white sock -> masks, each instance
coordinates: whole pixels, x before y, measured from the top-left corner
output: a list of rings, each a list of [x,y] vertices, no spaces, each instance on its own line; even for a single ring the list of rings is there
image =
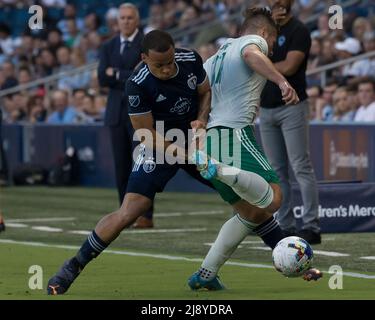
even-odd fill
[[[252,230],[256,225],[243,219],[238,214],[233,217],[224,223],[214,243],[210,249],[203,262],[199,271],[201,277],[206,280],[212,280],[216,275],[219,269],[230,257],[237,247]]]
[[[216,165],[218,170],[216,179],[230,186],[233,190],[237,194],[243,199],[247,201],[251,204],[257,207],[261,208],[265,208],[269,206],[272,202],[273,198],[273,190],[267,181],[262,177],[256,173],[242,170],[241,169],[223,164],[222,163],[214,162]]]

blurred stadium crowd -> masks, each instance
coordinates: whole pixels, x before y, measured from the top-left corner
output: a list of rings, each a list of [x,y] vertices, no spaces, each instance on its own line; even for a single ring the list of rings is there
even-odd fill
[[[7,89],[39,79],[97,62],[100,47],[103,42],[117,33],[117,6],[126,1],[104,1],[52,0],[30,1],[0,0],[0,92]],[[164,0],[152,1],[138,0],[133,2],[139,7],[142,20],[141,29],[146,33],[154,29],[161,29],[170,31],[177,41],[177,46],[186,46],[195,48],[205,60],[215,53],[222,42],[228,37],[238,37],[242,9],[249,5],[268,5],[267,0],[250,1],[238,0]],[[99,86],[95,68],[87,68],[82,72],[59,78],[52,93],[44,86],[38,86],[7,95],[0,100],[5,123],[15,123],[20,122],[35,123],[39,122],[60,123],[54,111],[68,109],[65,123],[88,123],[99,122],[103,120],[106,102],[106,90]],[[339,3],[354,2],[344,9],[344,30],[330,30],[329,25],[329,17],[327,7],[335,1],[296,0],[294,8],[296,16],[307,23],[311,31],[312,41],[308,70],[362,54],[375,51],[375,4],[374,0],[350,1],[343,1]],[[308,81],[311,111],[311,121],[375,121],[375,56],[363,59],[328,72],[326,85],[322,86],[320,73],[309,75]],[[44,27],[41,31],[28,29],[29,5],[38,4],[43,7],[43,19]],[[365,117],[361,111],[361,106],[369,106]]]

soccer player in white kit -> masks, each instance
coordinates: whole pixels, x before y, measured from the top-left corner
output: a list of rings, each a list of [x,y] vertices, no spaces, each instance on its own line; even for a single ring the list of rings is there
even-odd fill
[[[205,142],[205,152],[197,151],[193,158],[201,171],[201,175],[212,182],[222,198],[232,206],[237,214],[226,222],[222,227],[215,242],[209,251],[199,270],[189,278],[188,285],[194,290],[204,288],[210,290],[219,290],[225,288],[217,276],[219,269],[231,255],[246,236],[255,232],[272,250],[284,236],[273,214],[280,206],[282,197],[278,178],[255,139],[253,127],[259,105],[261,93],[267,79],[279,85],[285,104],[296,104],[299,100],[297,94],[282,74],[277,71],[268,57],[277,38],[277,27],[268,10],[264,8],[253,8],[245,10],[241,36],[236,39],[228,39],[214,56],[207,60],[204,67],[209,78],[212,95]],[[314,278],[317,274],[310,271],[304,279]],[[229,155],[232,162],[227,164]]]

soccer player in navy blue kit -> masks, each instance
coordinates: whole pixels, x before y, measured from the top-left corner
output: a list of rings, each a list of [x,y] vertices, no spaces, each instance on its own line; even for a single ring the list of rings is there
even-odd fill
[[[163,156],[174,156],[172,149],[183,156],[182,162],[172,164],[156,162],[156,152],[147,153],[147,144],[144,140],[144,145],[139,149],[133,170],[129,178],[126,196],[120,209],[102,218],[74,257],[66,261],[60,269],[48,282],[47,293],[51,295],[64,294],[82,270],[91,260],[99,255],[112,241],[116,239],[122,230],[130,226],[135,220],[149,209],[157,192],[162,192],[166,184],[176,173],[180,168],[186,171],[192,176],[203,183],[211,185],[201,177],[195,166],[184,161],[187,157],[186,149],[189,142],[186,138],[183,146],[170,141],[166,141],[163,134],[155,130],[156,121],[163,121],[165,132],[169,129],[179,129],[187,136],[188,128],[201,129],[205,128],[210,108],[210,86],[203,67],[201,58],[196,52],[184,49],[175,49],[173,40],[169,34],[158,30],[154,30],[145,36],[142,46],[142,62],[127,82],[126,88],[129,101],[129,114],[134,130],[144,129],[152,135],[150,147],[163,152]]]

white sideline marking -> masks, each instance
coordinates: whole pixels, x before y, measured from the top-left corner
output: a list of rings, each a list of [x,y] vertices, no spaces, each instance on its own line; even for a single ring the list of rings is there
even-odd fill
[[[313,250],[313,253],[316,254],[326,256],[339,257],[350,256],[350,254],[334,252],[330,251],[317,250]]]
[[[271,251],[271,248],[267,247],[248,247],[249,249],[260,250],[267,251]]]
[[[91,234],[92,231],[82,230],[74,230],[72,231],[68,231],[68,233],[73,234],[83,235],[87,235]]]
[[[143,230],[127,229],[123,231],[123,234],[131,234],[150,233],[173,233],[194,232],[198,232],[207,231],[207,229],[205,228],[188,228],[184,229],[147,229]],[[73,234],[85,235],[89,235],[92,231],[81,230],[72,230],[67,232]]]
[[[252,240],[246,241],[247,240],[243,241],[242,240],[241,244],[263,244],[264,242],[260,240],[258,240],[250,241]]]
[[[152,229],[138,230],[140,229],[135,230],[131,229],[127,229],[124,233],[124,234],[128,234],[149,233],[173,233],[192,232],[198,232],[207,231],[207,229],[205,228],[187,228],[185,229]]]
[[[8,219],[7,222],[47,222],[64,221],[72,221],[77,219],[74,217],[57,217],[55,218],[36,218],[18,219]]]
[[[124,232],[127,234],[137,234],[160,233],[173,233],[196,232],[203,232],[208,230],[205,228],[182,228],[178,229],[143,229],[145,230],[137,229],[128,229]],[[42,231],[47,232],[64,232],[64,230],[60,228],[56,228],[47,226],[32,226],[24,224],[18,223],[7,223],[7,227],[24,228],[29,227],[34,230]],[[88,235],[92,232],[91,231],[85,230],[67,230],[66,232],[71,234]]]
[[[350,254],[334,252],[329,251],[317,250],[313,250],[314,254],[326,256],[339,257],[343,257],[350,256]],[[247,246],[244,248],[249,249],[256,250],[271,251],[271,248],[262,246]],[[254,242],[248,241],[244,241],[240,244],[251,243],[259,243],[256,241],[252,241]],[[211,246],[214,244],[212,243],[204,243],[204,245]],[[375,260],[375,257],[369,257],[372,258]],[[240,248],[240,247],[241,246],[237,247]]]
[[[188,212],[175,212],[159,213],[155,213],[154,216],[157,217],[169,217],[188,216],[193,216],[208,215],[212,215],[223,214],[226,212],[223,210],[214,210],[210,211],[206,211]]]
[[[336,252],[319,250],[314,250],[313,248],[313,253],[319,255],[335,257],[346,257],[351,255],[349,254]],[[267,247],[248,247],[249,249],[262,250],[267,251],[271,251],[271,248]]]
[[[40,231],[51,232],[63,232],[63,229],[59,228],[55,228],[46,226],[32,226],[31,229]]]
[[[365,257],[360,257],[360,259],[371,260],[375,260],[375,256],[363,256]]]
[[[178,260],[194,262],[201,262],[203,259],[195,258],[190,258],[178,256],[174,256],[161,254],[155,254],[136,252],[123,251],[113,250],[105,250],[104,253],[118,254],[121,255],[136,256],[149,257],[158,259],[162,259],[178,261]],[[16,244],[20,245],[40,247],[67,249],[76,250],[81,248],[77,246],[63,245],[52,245],[44,243],[38,242],[34,242],[16,241],[9,239],[0,239],[0,243]],[[273,269],[274,267],[270,265],[260,264],[241,263],[241,262],[228,261],[224,264],[229,265],[251,268]],[[369,275],[351,272],[343,272],[342,274],[345,276],[357,278],[368,279],[375,279],[375,275]],[[324,273],[328,273],[328,271],[323,271]]]
[[[6,227],[22,228],[24,228],[28,227],[28,225],[20,223],[11,223],[7,222],[6,225]]]

